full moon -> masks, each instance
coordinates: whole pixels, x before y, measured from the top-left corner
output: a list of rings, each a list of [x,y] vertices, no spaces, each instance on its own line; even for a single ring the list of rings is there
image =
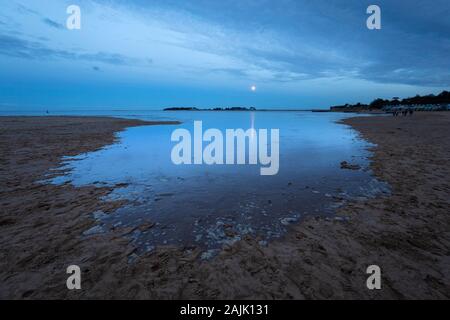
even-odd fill
[[[251,91],[254,92],[255,92],[257,88],[255,87],[257,86],[253,85],[251,87]]]

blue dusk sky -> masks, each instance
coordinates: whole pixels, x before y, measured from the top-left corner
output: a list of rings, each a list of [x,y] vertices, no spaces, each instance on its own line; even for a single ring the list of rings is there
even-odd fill
[[[259,108],[327,108],[331,105],[370,101],[377,97],[387,98],[436,93],[450,88],[450,0],[385,0],[376,1],[354,0],[97,0],[0,0],[0,110],[36,110],[47,108],[62,110],[93,109],[158,109],[171,106],[213,107],[218,106],[253,106]],[[368,30],[366,8],[372,4],[380,5],[382,12],[382,30]],[[74,4],[81,8],[81,30],[66,29],[67,7]]]

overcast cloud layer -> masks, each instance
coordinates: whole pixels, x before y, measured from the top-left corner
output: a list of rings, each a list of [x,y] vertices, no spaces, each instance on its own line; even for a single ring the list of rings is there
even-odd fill
[[[292,108],[327,107],[331,104],[362,101],[368,102],[376,97],[404,96],[437,92],[450,87],[450,2],[446,0],[422,1],[376,1],[382,10],[382,30],[374,31],[366,29],[366,8],[374,2],[355,0],[336,1],[264,0],[209,0],[159,1],[129,0],[63,1],[59,0],[15,1],[0,0],[0,108],[56,107],[61,108],[91,107],[134,108],[138,107],[159,108],[176,105],[205,107],[233,105]],[[79,4],[82,12],[82,30],[66,30],[66,7],[71,4]],[[257,93],[249,91],[251,85],[257,85]]]

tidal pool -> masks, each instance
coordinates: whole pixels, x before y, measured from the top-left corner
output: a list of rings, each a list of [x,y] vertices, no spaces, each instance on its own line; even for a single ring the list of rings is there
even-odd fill
[[[336,208],[347,200],[359,197],[372,197],[383,192],[389,192],[388,187],[374,178],[368,168],[369,143],[359,138],[357,132],[346,126],[335,122],[349,115],[332,113],[290,112],[169,112],[156,115],[128,116],[146,119],[176,119],[184,122],[178,126],[147,126],[130,128],[118,134],[119,141],[98,151],[64,159],[65,174],[51,179],[53,184],[71,183],[76,186],[93,185],[114,187],[114,191],[102,201],[125,199],[129,203],[110,214],[99,212],[92,213],[98,221],[98,226],[85,232],[86,236],[119,228],[127,228],[132,231],[128,235],[141,252],[149,252],[159,245],[176,245],[187,248],[197,246],[210,253],[247,235],[258,236],[263,244],[284,234],[290,225],[309,215],[332,215]],[[215,128],[220,130],[233,129],[280,129],[280,146],[279,173],[273,176],[260,176],[260,165],[174,165],[171,160],[171,151],[175,143],[171,141],[171,133],[178,128],[193,130],[193,123],[197,120],[203,122],[204,130]],[[360,166],[361,170],[343,170],[340,165],[343,161]]]

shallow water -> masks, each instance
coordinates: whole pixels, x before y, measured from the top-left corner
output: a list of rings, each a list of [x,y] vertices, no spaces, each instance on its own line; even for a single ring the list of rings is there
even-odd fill
[[[130,128],[119,134],[119,142],[95,152],[65,159],[63,168],[68,170],[65,175],[54,178],[51,182],[57,184],[69,182],[77,186],[93,184],[115,186],[114,192],[103,201],[122,199],[130,200],[129,204],[108,215],[96,212],[100,227],[87,231],[86,235],[105,232],[114,228],[146,226],[134,230],[129,235],[141,251],[152,251],[156,245],[173,244],[185,247],[199,246],[211,253],[225,244],[237,241],[247,234],[260,236],[262,243],[281,236],[285,233],[289,225],[308,215],[331,215],[336,207],[355,197],[370,197],[388,190],[386,185],[374,179],[368,169],[369,144],[360,138],[353,129],[335,122],[348,115],[331,113],[291,112],[160,112],[151,114],[121,114],[117,115],[145,119],[176,119],[184,122],[179,126],[149,126]],[[193,120],[202,120],[204,129],[217,128],[222,130],[240,128],[246,130],[250,128],[280,129],[280,172],[274,176],[259,176],[260,165],[233,165],[229,166],[185,165],[177,166],[173,164],[170,157],[172,148],[171,135],[174,129],[182,127],[193,131]],[[341,169],[339,164],[343,161],[360,165],[362,169],[355,171]]]

